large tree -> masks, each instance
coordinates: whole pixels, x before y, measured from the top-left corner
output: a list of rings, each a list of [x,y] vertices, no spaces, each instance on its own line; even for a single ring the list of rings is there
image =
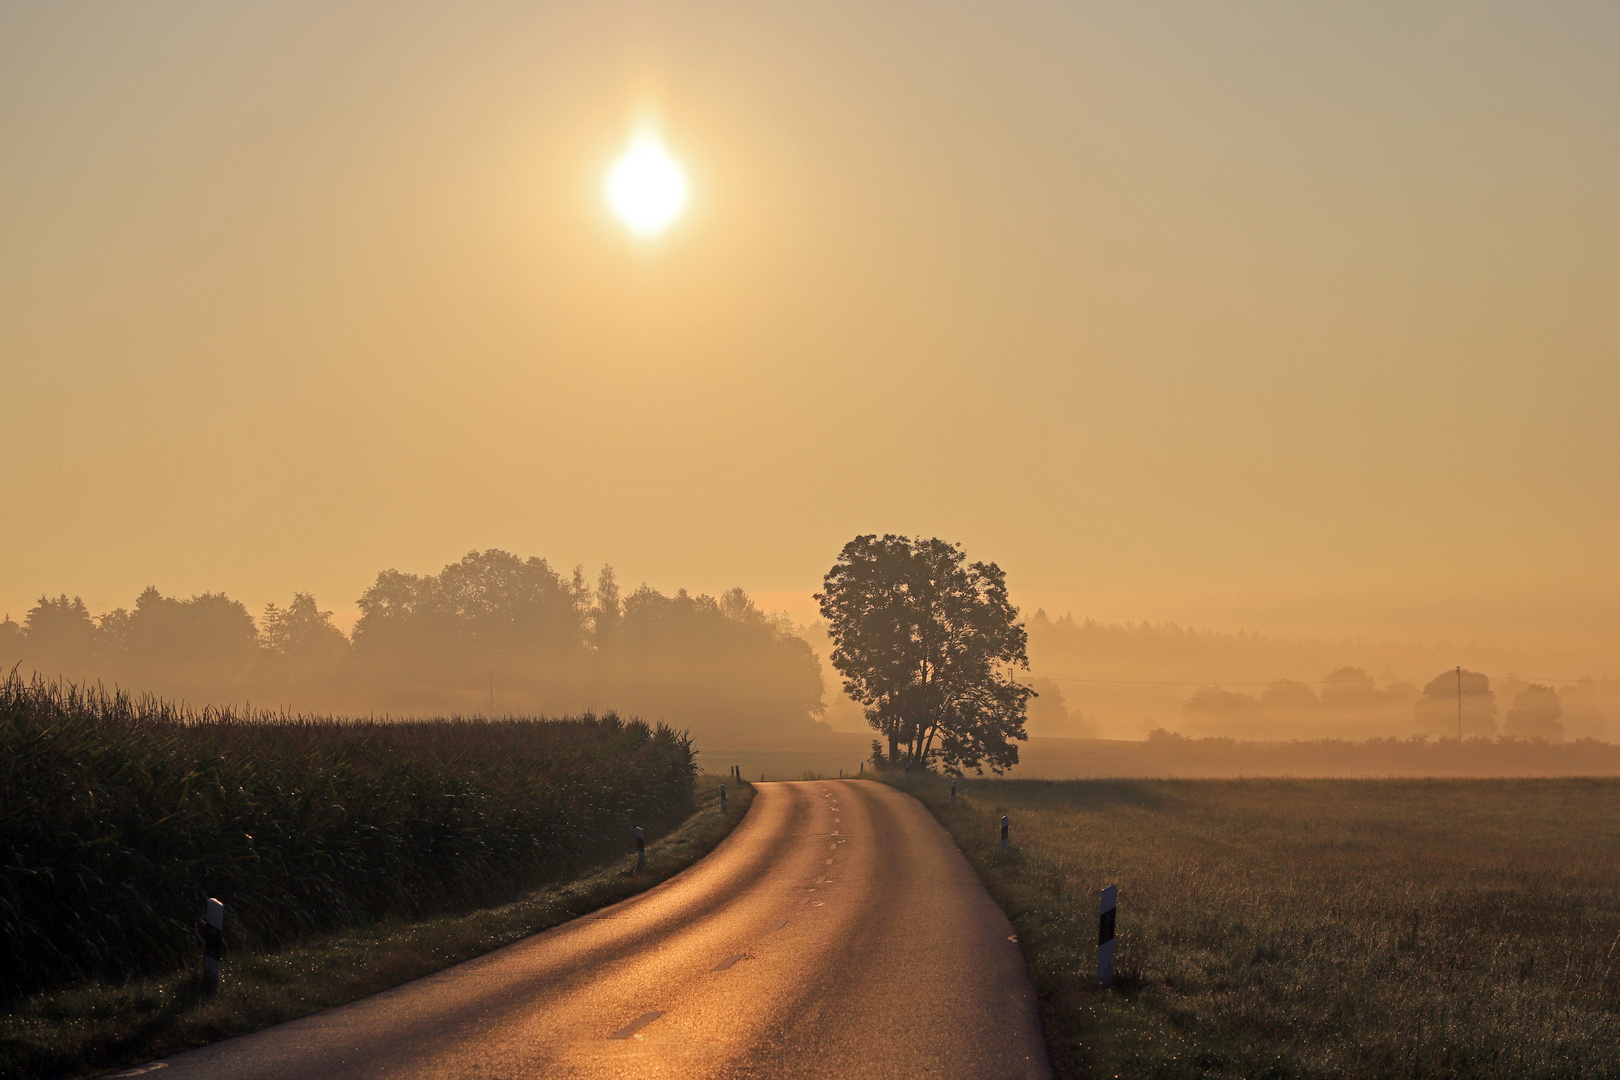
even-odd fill
[[[888,738],[888,763],[925,765],[936,761],[951,773],[987,767],[999,773],[1019,760],[1014,740],[1023,740],[1026,705],[1035,692],[1014,677],[1015,669],[1027,669],[1026,632],[1007,596],[1004,573],[995,563],[967,562],[962,546],[934,539],[865,535],[846,543],[817,597],[834,646],[830,660],[844,678],[844,690],[864,707],[869,723]]]

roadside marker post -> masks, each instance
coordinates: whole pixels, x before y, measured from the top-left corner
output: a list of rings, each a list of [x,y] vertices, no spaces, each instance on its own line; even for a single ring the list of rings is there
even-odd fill
[[[642,827],[635,827],[635,833],[637,852],[637,870],[644,869],[646,865],[646,861],[644,837],[644,833]]]
[[[221,963],[224,949],[223,936],[224,904],[214,898],[209,898],[206,903],[203,932],[204,946],[203,974],[205,987],[210,991],[217,989],[221,980]]]
[[[1004,814],[1001,819],[1001,839],[1000,844],[1002,849],[1005,850],[1009,848],[1009,816]]]
[[[726,786],[723,782],[720,786],[720,808],[723,815],[727,809],[727,797]]]
[[[1104,987],[1111,987],[1114,981],[1115,939],[1115,926],[1118,890],[1116,884],[1103,889],[1100,898],[1099,915],[1098,980]]]
[[[954,804],[956,800],[957,788],[957,783],[955,779],[951,780],[950,795],[951,803]]]

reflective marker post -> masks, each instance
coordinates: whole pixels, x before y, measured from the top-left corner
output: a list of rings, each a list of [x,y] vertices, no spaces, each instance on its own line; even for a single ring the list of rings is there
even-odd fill
[[[210,991],[217,989],[221,980],[221,964],[223,953],[223,933],[224,905],[215,898],[209,898],[206,903],[203,931],[204,945],[203,976],[205,987]]]
[[[1001,848],[1004,850],[1009,847],[1009,816],[1004,814],[1001,819]]]
[[[644,833],[642,827],[635,827],[636,846],[638,855],[637,860],[637,869],[644,869],[646,865],[646,860],[644,838]]]
[[[956,800],[957,788],[957,783],[954,778],[951,782],[950,793],[951,799],[951,803],[954,804]]]
[[[722,813],[725,813],[727,809],[727,797],[726,786],[723,782],[720,786],[720,808]]]
[[[1115,925],[1117,905],[1117,886],[1111,885],[1102,891],[1100,900],[1099,914],[1098,977],[1100,983],[1105,986],[1112,986],[1114,979],[1115,941]]]

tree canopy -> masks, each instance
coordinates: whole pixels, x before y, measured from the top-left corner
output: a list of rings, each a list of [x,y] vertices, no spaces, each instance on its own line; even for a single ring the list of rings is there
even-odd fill
[[[874,741],[874,754],[891,764],[927,765],[936,762],[952,773],[989,768],[998,774],[1018,761],[1017,740],[1023,740],[1027,701],[1036,693],[1013,676],[1016,669],[1028,669],[1026,632],[1007,596],[1004,572],[994,563],[968,562],[963,547],[939,539],[860,535],[845,545],[816,597],[834,645],[830,661],[843,678],[846,692],[864,707],[868,722],[888,739],[887,756]]]
[[[309,593],[297,593],[287,606],[268,605],[257,621],[241,603],[216,592],[180,599],[147,588],[130,610],[120,608],[95,617],[77,596],[41,597],[21,624],[0,618],[0,670],[17,663],[48,678],[112,682],[126,689],[212,704],[251,702],[301,709],[443,715],[486,711],[559,714],[606,708],[689,729],[710,745],[740,748],[819,736],[824,709],[822,671],[814,652],[784,617],[761,612],[741,588],[714,597],[681,590],[669,597],[645,585],[623,594],[611,567],[603,567],[593,590],[581,568],[561,574],[545,560],[491,549],[474,551],[433,575],[384,570],[358,599],[359,616],[350,639]]]
[[[1458,733],[1459,709],[1463,736],[1490,737],[1496,734],[1496,699],[1486,675],[1464,669],[1455,669],[1438,675],[1423,687],[1423,695],[1414,705],[1417,720],[1424,731],[1444,737]]]

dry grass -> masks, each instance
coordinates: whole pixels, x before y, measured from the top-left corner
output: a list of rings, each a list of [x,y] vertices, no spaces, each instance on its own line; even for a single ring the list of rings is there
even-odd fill
[[[1074,1077],[1615,1077],[1620,1067],[1620,781],[1585,779],[1523,780],[973,781],[952,808],[942,781],[930,778],[906,785],[932,805],[1013,919],[1030,960],[1060,1072]],[[1119,986],[1109,993],[1095,987],[1097,896],[1107,884],[1119,885]],[[997,822],[1010,813],[1014,848],[999,851]]]

